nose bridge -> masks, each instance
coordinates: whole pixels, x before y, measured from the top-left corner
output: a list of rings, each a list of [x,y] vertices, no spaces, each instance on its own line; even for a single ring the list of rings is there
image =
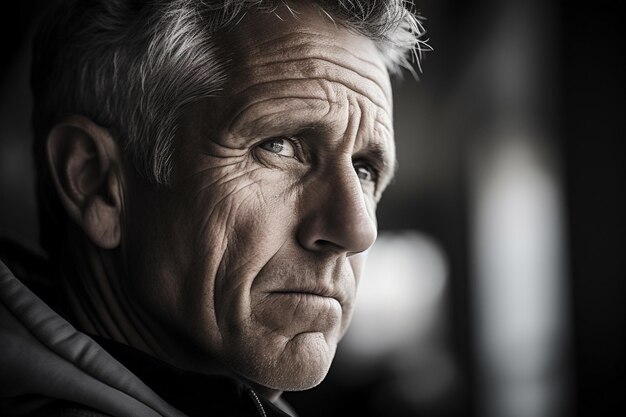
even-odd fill
[[[368,249],[374,242],[377,236],[374,208],[367,205],[361,186],[360,181],[355,172],[350,161],[349,165],[343,163],[341,167],[335,167],[332,173],[328,172],[323,176],[326,180],[315,185],[317,192],[305,196],[307,211],[306,219],[299,232],[301,244],[311,250],[321,250],[345,252],[351,254],[362,252]]]

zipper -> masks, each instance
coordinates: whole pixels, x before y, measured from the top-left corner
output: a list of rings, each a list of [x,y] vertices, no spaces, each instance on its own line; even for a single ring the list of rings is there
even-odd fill
[[[249,393],[259,413],[262,417],[267,417],[267,415],[261,402],[257,395],[253,389],[249,389],[248,393]]]

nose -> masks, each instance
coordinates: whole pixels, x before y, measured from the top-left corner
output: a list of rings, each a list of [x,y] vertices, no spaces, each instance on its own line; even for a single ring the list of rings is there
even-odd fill
[[[302,217],[298,230],[298,240],[303,247],[312,251],[345,253],[349,256],[366,250],[376,241],[377,233],[373,201],[369,211],[360,182],[351,164],[348,168],[324,181],[317,181],[309,186],[304,192],[301,209]]]

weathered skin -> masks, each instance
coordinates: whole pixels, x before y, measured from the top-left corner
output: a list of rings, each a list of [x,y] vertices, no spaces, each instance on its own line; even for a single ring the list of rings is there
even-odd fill
[[[128,278],[119,283],[120,300],[127,322],[123,327],[143,334],[144,349],[180,365],[199,370],[213,366],[206,358],[210,356],[259,386],[269,388],[268,397],[282,390],[307,389],[319,383],[328,371],[337,346],[350,321],[365,252],[376,239],[375,207],[393,172],[395,159],[393,142],[391,90],[387,72],[373,42],[334,24],[314,10],[302,10],[297,19],[285,13],[283,21],[272,15],[246,17],[236,32],[227,35],[228,50],[233,50],[231,75],[222,96],[192,105],[179,123],[172,186],[157,188],[134,177],[126,180],[122,248],[128,261]]]

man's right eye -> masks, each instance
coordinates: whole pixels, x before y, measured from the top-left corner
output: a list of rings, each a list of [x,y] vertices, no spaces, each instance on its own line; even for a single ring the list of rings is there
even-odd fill
[[[295,145],[290,141],[286,139],[280,138],[275,138],[266,141],[260,144],[259,147],[264,150],[278,155],[291,158],[295,157]]]

